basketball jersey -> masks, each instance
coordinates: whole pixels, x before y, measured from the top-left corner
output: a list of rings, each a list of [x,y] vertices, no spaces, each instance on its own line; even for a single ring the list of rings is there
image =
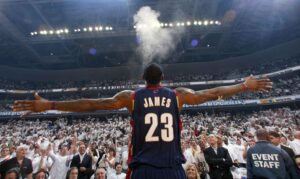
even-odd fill
[[[149,87],[136,90],[134,94],[133,100],[132,122],[131,120],[132,128],[132,157],[129,166],[133,169],[140,165],[150,165],[156,167],[174,167],[186,162],[181,152],[180,137],[180,120],[176,94],[173,90],[163,87],[158,86],[158,87],[149,88]]]

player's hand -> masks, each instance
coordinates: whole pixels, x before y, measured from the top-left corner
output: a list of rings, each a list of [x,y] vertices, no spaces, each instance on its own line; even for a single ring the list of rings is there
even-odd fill
[[[273,83],[272,82],[269,78],[256,79],[253,75],[250,75],[250,76],[246,78],[244,83],[248,90],[256,92],[269,92],[269,91],[272,87]]]
[[[15,101],[13,107],[13,111],[27,111],[28,113],[35,112],[40,112],[48,110],[52,109],[51,108],[51,102],[41,97],[36,93],[34,94],[35,100],[25,100]]]

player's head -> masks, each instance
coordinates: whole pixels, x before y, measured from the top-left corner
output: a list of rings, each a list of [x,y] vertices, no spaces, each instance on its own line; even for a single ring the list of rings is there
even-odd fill
[[[151,63],[147,65],[144,70],[143,74],[143,78],[147,83],[148,84],[152,85],[156,85],[160,83],[162,81],[163,77],[163,71],[161,66],[155,63]]]

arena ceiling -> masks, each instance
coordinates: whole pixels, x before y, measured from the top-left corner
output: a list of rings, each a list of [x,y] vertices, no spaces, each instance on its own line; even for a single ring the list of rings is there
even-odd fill
[[[300,1],[294,0],[178,0],[58,0],[0,0],[0,65],[29,68],[54,69],[60,69],[90,67],[102,67],[128,65],[140,62],[136,50],[138,45],[133,20],[134,15],[142,6],[148,6],[161,13],[159,20],[163,22],[182,22],[198,20],[208,20],[221,21],[221,26],[186,27],[184,32],[174,52],[167,58],[162,63],[176,63],[215,60],[247,54],[300,37]],[[79,27],[93,27],[98,24],[114,27],[111,31],[79,33],[72,33]],[[48,35],[38,34],[44,29],[58,29],[56,28],[68,29],[69,33]],[[197,44],[190,43],[197,39]],[[38,35],[31,35],[36,31]]]

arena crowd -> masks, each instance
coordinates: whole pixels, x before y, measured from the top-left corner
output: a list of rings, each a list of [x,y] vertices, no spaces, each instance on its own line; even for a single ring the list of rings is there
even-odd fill
[[[73,119],[68,118],[24,120],[10,120],[1,122],[0,133],[0,149],[1,153],[0,162],[0,171],[2,178],[17,176],[21,178],[46,178],[59,179],[70,178],[74,179],[99,178],[117,179],[124,178],[128,167],[127,163],[131,129],[129,116],[113,115],[105,118],[89,117]],[[247,150],[256,144],[256,132],[260,129],[266,129],[269,133],[270,142],[277,146],[286,146],[289,150],[289,156],[293,167],[300,169],[300,111],[287,108],[280,108],[246,113],[209,113],[185,114],[181,115],[182,122],[181,145],[184,156],[187,161],[184,165],[188,178],[216,178],[216,172],[231,173],[234,178],[240,178],[247,175]],[[220,155],[213,156],[209,149],[215,145]],[[17,161],[23,161],[20,166]],[[274,138],[278,138],[277,142]]]
[[[241,68],[228,72],[220,72],[216,71],[208,74],[198,73],[196,74],[192,73],[178,74],[180,73],[172,74],[166,74],[164,78],[164,82],[182,82],[199,81],[222,80],[228,80],[245,77],[251,74],[259,75],[262,74],[269,73],[300,65],[300,55],[295,57],[279,59],[272,61],[267,60],[258,65],[248,66],[245,68]],[[44,89],[65,88],[69,88],[78,87],[76,88],[85,87],[95,87],[100,86],[104,87],[113,86],[127,86],[137,84],[144,84],[144,80],[136,78],[127,79],[129,78],[124,78],[112,80],[107,79],[105,80],[74,81],[49,81],[45,82],[39,81],[17,80],[13,80],[1,77],[0,78],[0,89],[4,89],[33,90]]]

